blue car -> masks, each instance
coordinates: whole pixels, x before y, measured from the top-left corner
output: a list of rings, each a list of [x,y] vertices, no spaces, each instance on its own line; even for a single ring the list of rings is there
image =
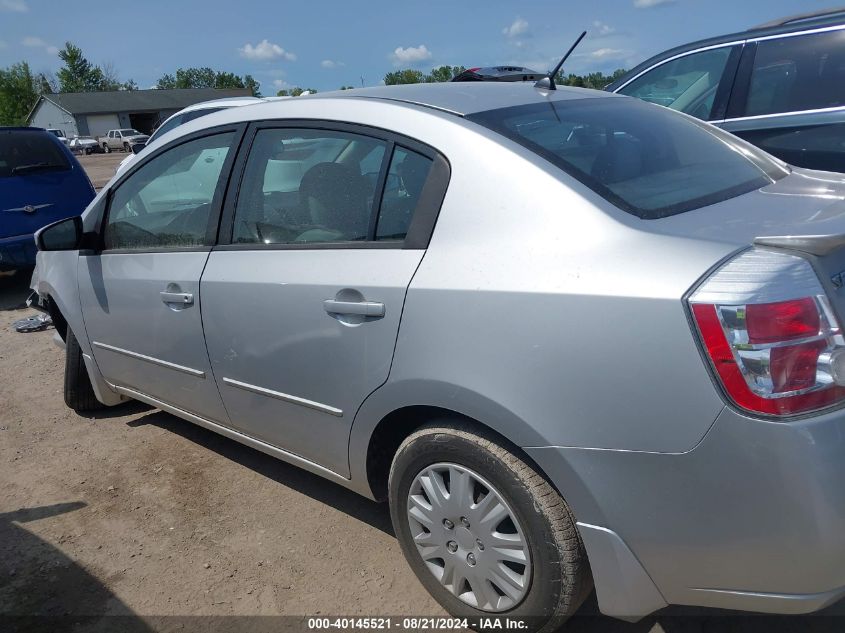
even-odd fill
[[[38,230],[56,221],[81,214],[95,195],[95,190],[80,164],[56,136],[41,128],[0,127],[0,272],[29,267],[35,264],[36,246],[32,235]]]

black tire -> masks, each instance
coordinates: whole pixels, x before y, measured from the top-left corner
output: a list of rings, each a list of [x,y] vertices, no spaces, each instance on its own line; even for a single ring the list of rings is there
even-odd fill
[[[128,143],[124,143],[123,146],[124,151],[125,153],[129,153],[131,150],[130,146]]]
[[[64,397],[66,405],[77,412],[82,412],[99,410],[105,407],[95,396],[78,341],[70,328],[68,328],[66,338],[66,358],[64,384]]]
[[[107,144],[103,144],[103,149],[104,153],[111,153],[111,149],[109,145],[106,143]]]
[[[453,616],[468,618],[471,627],[482,618],[522,618],[529,631],[555,631],[576,611],[592,590],[593,584],[585,551],[572,514],[567,504],[550,483],[492,434],[460,422],[445,421],[431,424],[416,431],[401,444],[394,458],[389,477],[389,500],[393,526],[406,559],[419,580],[439,603]],[[530,586],[523,600],[509,611],[488,612],[477,609],[462,601],[445,588],[428,568],[415,547],[407,515],[407,501],[410,488],[417,475],[428,466],[443,462],[454,463],[474,471],[488,481],[508,504],[525,532],[532,563]]]

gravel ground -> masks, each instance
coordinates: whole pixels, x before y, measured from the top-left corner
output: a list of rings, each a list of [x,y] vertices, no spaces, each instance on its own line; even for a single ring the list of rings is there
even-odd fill
[[[86,171],[95,188],[99,191],[114,175],[117,167],[128,155],[123,152],[113,152],[106,154],[76,155],[77,159]]]
[[[305,629],[305,621],[253,616],[378,615],[444,615],[407,568],[390,525],[387,505],[370,502],[336,485],[160,411],[133,402],[92,417],[80,417],[65,407],[62,397],[63,352],[52,343],[53,330],[27,334],[12,332],[11,322],[34,313],[21,305],[28,294],[29,274],[0,275],[0,631],[211,631]],[[599,616],[593,597],[567,627],[567,631],[656,633],[845,631],[845,607],[834,608],[821,617],[779,618],[672,609],[633,625]],[[93,178],[106,182],[123,154],[81,157]]]

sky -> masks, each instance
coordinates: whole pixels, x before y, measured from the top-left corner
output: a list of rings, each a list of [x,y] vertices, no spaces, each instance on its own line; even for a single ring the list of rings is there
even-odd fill
[[[132,79],[142,88],[153,87],[159,77],[180,67],[199,66],[255,76],[265,96],[296,85],[326,91],[345,85],[379,85],[386,72],[402,68],[426,70],[442,65],[476,66],[514,64],[544,72],[553,66],[583,29],[588,35],[564,67],[564,72],[582,73],[628,68],[663,50],[701,38],[743,30],[772,19],[836,5],[832,0],[581,0],[529,1],[415,0],[310,0],[287,1],[217,0],[0,0],[0,67],[26,60],[35,72],[55,71],[61,66],[56,54],[67,40],[77,44],[92,63],[112,66],[122,81]]]

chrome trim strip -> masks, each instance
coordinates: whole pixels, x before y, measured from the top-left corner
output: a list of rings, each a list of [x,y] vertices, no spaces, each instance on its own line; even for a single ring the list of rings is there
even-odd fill
[[[757,42],[812,34],[845,29],[845,24],[787,33],[783,33],[774,35],[755,37],[707,46],[680,53],[669,58],[662,60],[639,73],[613,91],[617,93],[626,86],[637,79],[644,74],[666,63],[695,53],[752,42]]]
[[[798,36],[845,29],[845,24],[839,24],[841,25],[836,25],[794,32],[778,34],[753,38],[750,38],[746,41],[754,42],[792,37]]]
[[[267,454],[324,477],[348,487],[351,479],[300,456],[233,429],[209,420],[198,415],[171,405],[145,394],[126,387],[110,384],[113,389],[119,393],[130,398],[138,400],[224,436],[261,451]]]
[[[339,409],[320,403],[283,393],[224,377],[223,382],[231,386],[239,388],[253,393],[278,399],[290,403],[299,405],[338,417],[343,417],[343,411]]]
[[[92,344],[93,346],[120,354],[139,360],[184,373],[196,377],[204,379],[206,375],[203,371],[187,367],[138,353],[95,341]]]
[[[710,121],[711,124],[720,123],[718,124],[736,121],[745,121],[767,119],[778,117],[782,117],[795,116],[809,114],[817,114],[821,113],[845,111],[845,106],[834,106],[832,107],[796,111],[792,111],[740,117],[729,118],[716,121]],[[809,126],[814,123],[808,123]]]
[[[613,93],[617,93],[625,87],[643,75],[660,66],[680,58],[697,53],[725,47],[731,47],[745,43],[748,40],[739,40],[730,42],[712,45],[684,52],[675,55],[660,61],[642,71],[618,87]]]

